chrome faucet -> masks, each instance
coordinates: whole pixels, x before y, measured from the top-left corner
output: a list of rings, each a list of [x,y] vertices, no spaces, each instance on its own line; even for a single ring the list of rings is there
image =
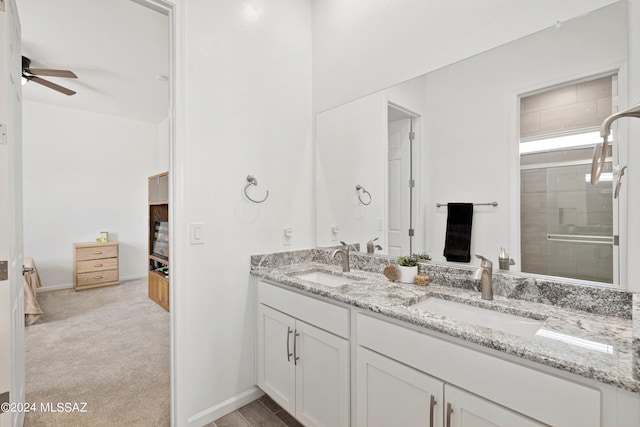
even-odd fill
[[[331,252],[330,257],[333,258],[339,253],[340,253],[342,260],[342,264],[343,272],[348,272],[350,271],[349,260],[349,245],[342,241],[339,242],[342,244],[342,248],[338,248]]]
[[[492,281],[492,262],[488,259],[481,255],[475,254],[476,257],[482,260],[480,267],[474,272],[473,279],[477,281],[480,279],[481,285],[482,298],[486,300],[493,300]]]
[[[380,238],[378,237],[377,237],[367,242],[367,253],[369,254],[373,254],[377,248],[377,250],[382,250],[382,247],[379,245],[375,245],[374,247],[374,242]]]

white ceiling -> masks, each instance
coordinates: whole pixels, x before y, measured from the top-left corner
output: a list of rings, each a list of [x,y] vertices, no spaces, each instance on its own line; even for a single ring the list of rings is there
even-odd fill
[[[40,68],[69,69],[77,75],[78,79],[43,77],[48,80],[76,91],[75,95],[67,96],[35,83],[29,83],[23,86],[23,96],[25,100],[157,123],[166,118],[168,109],[168,83],[156,77],[168,75],[168,17],[129,0],[17,0],[22,29],[22,54],[32,60],[31,67]]]

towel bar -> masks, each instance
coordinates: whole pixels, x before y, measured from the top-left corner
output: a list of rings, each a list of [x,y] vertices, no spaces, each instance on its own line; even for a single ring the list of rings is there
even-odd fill
[[[498,202],[494,201],[495,202],[479,203],[473,203],[474,206],[498,206]],[[443,206],[447,206],[449,204],[447,203],[443,203],[445,204],[440,203],[436,203],[436,207],[438,208]]]

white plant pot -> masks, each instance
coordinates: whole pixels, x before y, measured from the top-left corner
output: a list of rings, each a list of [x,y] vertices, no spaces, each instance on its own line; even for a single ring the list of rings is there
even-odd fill
[[[409,267],[405,266],[398,266],[400,274],[399,280],[401,283],[414,284],[415,282],[415,278],[418,273],[418,266]]]

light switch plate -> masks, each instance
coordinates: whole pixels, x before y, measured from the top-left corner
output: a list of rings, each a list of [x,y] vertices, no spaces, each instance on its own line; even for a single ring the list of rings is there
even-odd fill
[[[190,223],[190,245],[204,244],[205,239],[204,232],[204,223]]]

